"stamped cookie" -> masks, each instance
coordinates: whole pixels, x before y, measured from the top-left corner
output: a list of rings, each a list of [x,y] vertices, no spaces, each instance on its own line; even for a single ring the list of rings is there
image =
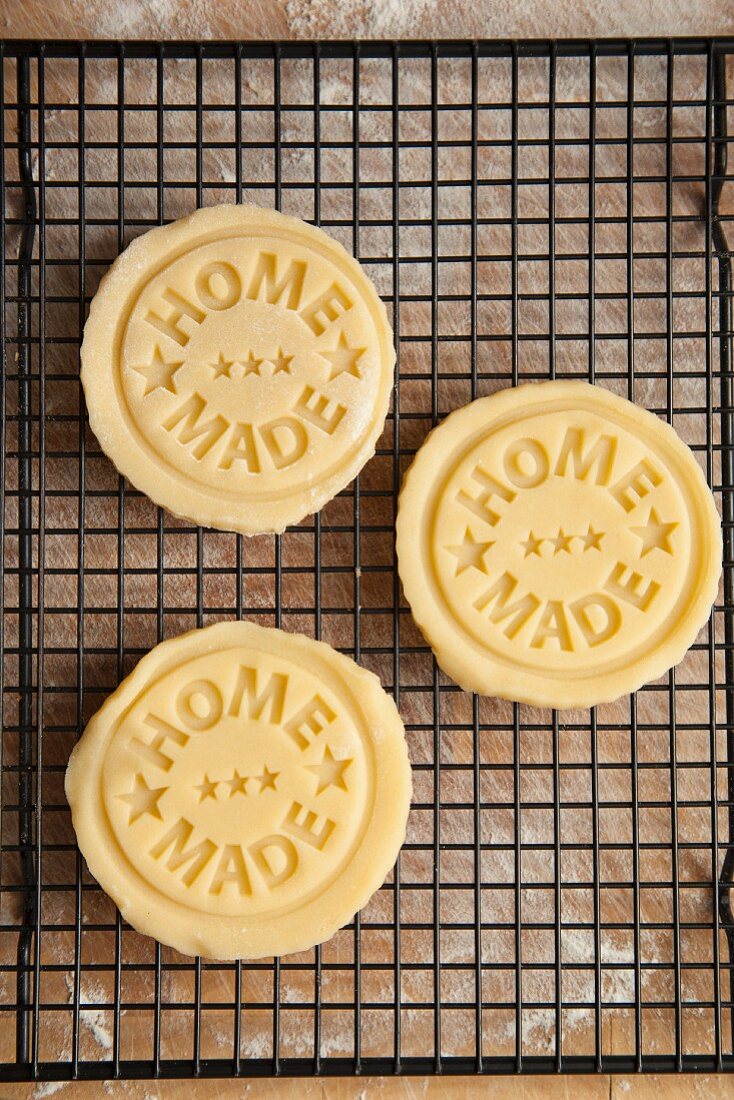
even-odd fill
[[[670,426],[618,396],[582,382],[558,381],[509,389],[459,409],[431,433],[410,467],[400,497],[396,536],[400,575],[415,618],[433,649],[440,665],[465,689],[527,703],[557,707],[590,706],[616,698],[663,674],[681,659],[706,620],[717,591],[722,564],[721,527],[715,504],[697,461]]]
[[[405,834],[412,785],[403,725],[395,705],[374,676],[321,642],[248,623],[233,621],[194,631],[156,646],[90,721],[69,762],[65,786],[78,841],[90,870],[133,927],[187,954],[223,959],[264,957],[305,950],[329,938],[364,906],[393,866]]]
[[[394,374],[395,354],[385,308],[361,266],[333,238],[303,222],[260,207],[227,205],[206,209],[137,238],[112,265],[93,299],[81,349],[81,373],[91,424],[103,450],[130,481],[157,503],[200,524],[249,534],[281,530],[318,510],[353,479],[373,453],[386,416]]]

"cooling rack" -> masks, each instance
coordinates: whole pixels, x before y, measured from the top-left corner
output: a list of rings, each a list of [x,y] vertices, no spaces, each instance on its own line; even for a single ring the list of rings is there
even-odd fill
[[[727,230],[727,85],[734,40],[690,40],[391,43],[131,43],[5,42],[2,46],[2,210],[2,820],[0,876],[0,1079],[611,1071],[732,1070],[734,699],[732,295]],[[63,792],[64,765],[85,721],[150,646],[185,629],[228,617],[244,617],[321,637],[377,672],[405,718],[416,784],[408,837],[395,872],[354,923],[316,950],[279,960],[225,964],[182,957],[131,930],[89,876],[77,851]],[[393,527],[401,475],[429,429],[452,408],[507,385],[552,377],[583,377],[630,398],[672,423],[700,460],[721,508],[725,539],[725,576],[710,622],[678,669],[617,704],[561,714],[466,695],[438,671],[404,604],[395,567]],[[110,262],[136,234],[205,204],[242,199],[280,208],[322,225],[362,260],[384,297],[397,337],[399,367],[392,410],[377,452],[358,480],[317,515],[280,536],[251,539],[196,528],[163,513],[119,478],[87,429],[78,376],[79,343],[89,300]]]

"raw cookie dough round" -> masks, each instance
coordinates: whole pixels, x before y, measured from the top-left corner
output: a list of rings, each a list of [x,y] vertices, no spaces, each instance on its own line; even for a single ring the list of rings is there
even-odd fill
[[[92,301],[81,351],[81,373],[91,426],[105,452],[130,482],[160,505],[199,524],[250,534],[281,530],[316,511],[346,486],[373,454],[388,410],[396,356],[385,307],[359,263],[326,233],[299,220],[252,205],[225,205],[206,209],[137,238],[113,263]]]
[[[399,570],[413,614],[441,665],[463,688],[516,701],[559,708],[590,706],[615,699],[660,676],[682,658],[707,618],[716,595],[722,564],[721,526],[714,500],[695,457],[670,426],[624,399],[584,382],[559,381],[508,389],[455,411],[429,435],[408,471],[400,497],[396,532]]]
[[[411,776],[403,725],[395,705],[375,676],[322,642],[245,622],[228,622],[196,630],[154,647],[91,720],[70,758],[64,784],[79,845],[93,875],[133,927],[186,954],[222,959],[255,958],[301,951],[326,940],[351,919],[382,884],[403,843],[410,804]]]

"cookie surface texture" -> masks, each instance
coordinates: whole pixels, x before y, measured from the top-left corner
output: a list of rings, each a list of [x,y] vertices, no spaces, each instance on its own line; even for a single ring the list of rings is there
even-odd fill
[[[385,880],[403,842],[410,803],[411,777],[403,725],[395,706],[374,675],[321,642],[249,623],[233,622],[202,628],[156,646],[91,719],[73,753],[66,773],[66,792],[79,845],[91,872],[133,927],[184,953],[220,959],[257,958],[305,950],[329,938],[353,917]]]
[[[587,707],[617,698],[660,676],[682,659],[706,620],[716,595],[722,564],[721,526],[715,503],[697,459],[669,425],[622,398],[584,382],[558,381],[520,386],[477,400],[453,413],[428,436],[407,473],[399,501],[397,544],[400,575],[414,616],[443,669],[465,689],[540,706]]]
[[[81,373],[91,426],[104,452],[133,485],[172,513],[203,525],[249,534],[281,530],[318,510],[351,481],[374,452],[387,412],[394,375],[395,351],[385,308],[360,264],[326,233],[294,218],[250,205],[209,207],[138,238],[114,261],[92,301],[81,351]]]

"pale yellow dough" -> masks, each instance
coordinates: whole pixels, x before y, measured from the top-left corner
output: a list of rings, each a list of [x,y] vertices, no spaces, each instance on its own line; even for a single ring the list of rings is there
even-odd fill
[[[297,219],[251,205],[226,205],[206,209],[137,238],[114,262],[93,299],[81,349],[81,373],[91,425],[103,450],[132,484],[173,513],[203,525],[251,534],[281,530],[319,509],[354,478],[373,453],[384,424],[394,377],[395,351],[385,308],[360,264],[326,233]]]
[[[303,951],[329,938],[366,904],[392,868],[405,835],[412,789],[403,721],[376,677],[324,643],[245,622],[229,622],[188,633],[154,647],[90,721],[69,762],[65,786],[79,845],[91,872],[133,927],[184,953],[220,959],[253,958]]]
[[[400,497],[397,530],[399,570],[412,612],[441,665],[464,689],[517,701],[559,708],[586,707],[617,698],[658,677],[682,659],[709,615],[722,569],[721,526],[715,503],[696,458],[668,424],[625,400],[584,382],[560,381],[510,388],[455,411],[429,435],[408,471]]]

